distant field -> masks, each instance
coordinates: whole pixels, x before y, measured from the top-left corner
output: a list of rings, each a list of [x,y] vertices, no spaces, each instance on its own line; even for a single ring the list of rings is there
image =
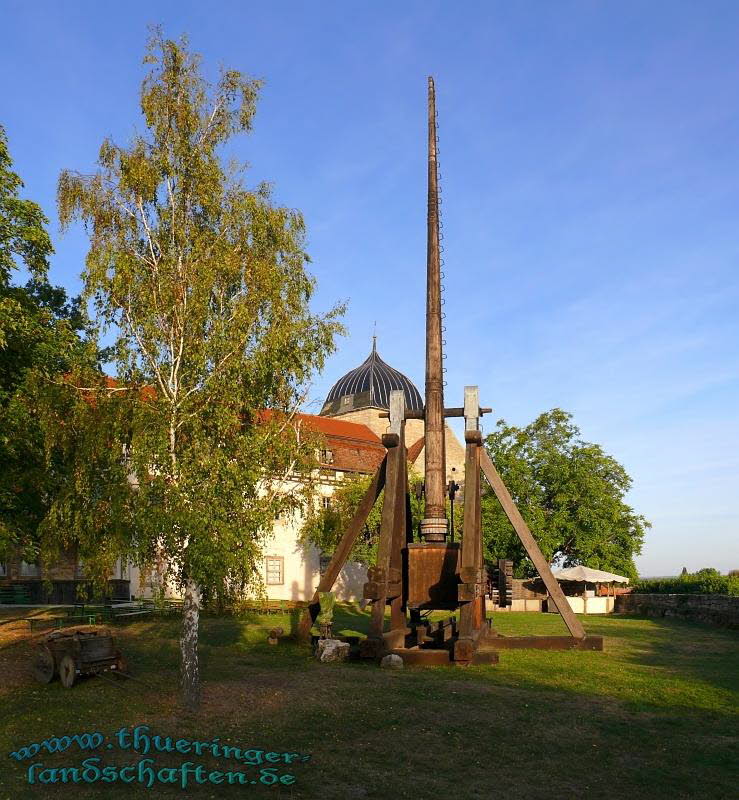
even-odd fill
[[[605,636],[605,652],[505,651],[498,666],[385,671],[367,663],[317,665],[307,650],[285,641],[273,648],[266,644],[265,631],[276,623],[290,629],[289,617],[206,618],[202,625],[201,648],[204,700],[200,714],[186,715],[178,709],[178,621],[149,619],[115,631],[139,683],[122,686],[91,678],[66,691],[58,682],[41,687],[26,675],[31,643],[26,624],[12,620],[21,610],[0,614],[0,800],[53,797],[159,797],[163,796],[230,797],[253,796],[339,800],[346,798],[550,799],[555,798],[737,798],[739,783],[739,634],[673,621],[620,617],[582,617],[588,633]],[[295,786],[201,786],[191,790],[162,786],[149,790],[119,783],[52,787],[26,784],[26,766],[6,757],[12,749],[53,736],[98,730],[109,737],[121,727],[148,724],[153,733],[251,747],[311,754],[311,760],[294,766]],[[558,616],[507,612],[496,617],[497,629],[506,634],[565,633]],[[335,628],[342,632],[365,632],[368,616],[354,607],[340,607]],[[47,767],[74,766],[90,755],[71,749],[63,753],[36,756]],[[130,763],[133,756],[115,750],[98,753],[109,764]],[[246,769],[235,762],[193,757],[213,769]],[[191,756],[161,754],[157,765],[178,765]]]

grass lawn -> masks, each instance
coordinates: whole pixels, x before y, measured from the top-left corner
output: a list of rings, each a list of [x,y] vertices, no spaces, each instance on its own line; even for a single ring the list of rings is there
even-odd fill
[[[119,685],[97,678],[83,680],[67,691],[57,682],[38,686],[26,673],[32,641],[27,624],[13,621],[13,612],[0,612],[0,800],[54,797],[209,797],[255,796],[334,799],[353,798],[525,798],[529,800],[560,798],[739,798],[739,634],[683,622],[629,617],[583,617],[588,633],[605,636],[605,652],[502,651],[499,666],[424,668],[385,671],[367,663],[317,664],[306,650],[286,640],[274,648],[266,644],[266,630],[277,624],[290,629],[289,617],[204,618],[201,628],[201,670],[205,687],[201,712],[188,716],[178,708],[178,620],[149,620],[114,629],[138,682]],[[66,734],[100,731],[112,743],[119,728],[145,724],[152,734],[238,746],[311,755],[311,759],[275,768],[295,776],[295,785],[222,785],[141,787],[138,783],[28,785],[25,775],[30,762],[42,762],[44,768],[79,766],[86,757],[101,756],[105,764],[129,765],[144,756],[112,746],[88,754],[73,746],[63,753],[41,753],[19,764],[7,754],[23,745]],[[503,634],[566,633],[559,616],[508,613],[496,615],[496,626]],[[216,759],[204,752],[202,756],[156,753],[156,767],[176,766],[189,759],[211,770],[243,770],[257,778],[260,770],[232,759]],[[365,632],[368,616],[353,607],[339,607],[335,630]]]

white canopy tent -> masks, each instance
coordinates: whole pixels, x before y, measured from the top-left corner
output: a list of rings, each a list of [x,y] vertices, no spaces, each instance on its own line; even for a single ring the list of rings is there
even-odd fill
[[[557,571],[553,573],[555,578],[559,581],[574,581],[592,583],[629,583],[629,579],[626,577],[580,565],[573,567]]]

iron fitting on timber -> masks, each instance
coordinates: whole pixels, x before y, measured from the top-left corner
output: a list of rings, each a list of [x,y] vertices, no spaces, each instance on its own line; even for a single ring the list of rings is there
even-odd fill
[[[448,534],[448,522],[446,518],[441,517],[423,519],[420,524],[420,534],[422,539],[428,542],[435,541],[445,541]]]

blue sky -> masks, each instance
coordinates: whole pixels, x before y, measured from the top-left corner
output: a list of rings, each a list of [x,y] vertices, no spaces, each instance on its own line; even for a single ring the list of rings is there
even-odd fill
[[[436,76],[446,261],[447,403],[461,406],[463,385],[479,383],[483,404],[494,406],[496,416],[522,426],[555,405],[572,412],[585,440],[597,442],[624,464],[635,481],[628,501],[653,523],[637,565],[643,574],[674,574],[684,567],[739,568],[739,321],[739,146],[739,63],[736,58],[739,6],[736,2],[587,2],[371,3],[33,2],[0,1],[0,117],[27,191],[48,213],[56,247],[51,278],[76,293],[87,243],[81,229],[59,236],[54,191],[61,168],[91,171],[100,142],[107,134],[123,144],[141,123],[137,102],[147,25],[156,22],[173,38],[186,31],[213,77],[220,63],[265,79],[253,136],[237,141],[232,152],[252,165],[247,180],[272,180],[277,202],[303,210],[307,223],[318,310],[347,299],[347,336],[311,392],[315,412],[332,383],[368,355],[375,319],[381,356],[422,385],[425,240],[425,76]]]

